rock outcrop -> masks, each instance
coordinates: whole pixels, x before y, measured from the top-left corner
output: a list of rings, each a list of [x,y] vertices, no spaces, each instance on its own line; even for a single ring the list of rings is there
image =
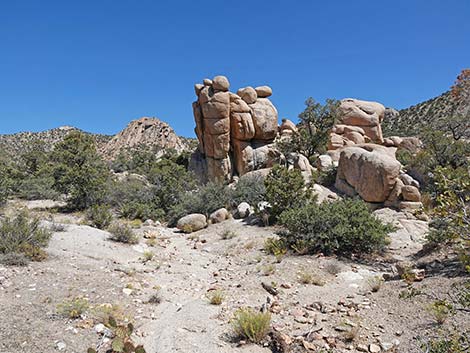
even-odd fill
[[[193,104],[193,110],[196,126],[195,130],[199,143],[197,151],[192,155],[190,167],[202,181],[230,182],[234,176],[241,176],[251,171],[270,167],[284,157],[272,144],[279,131],[278,122],[278,113],[275,107],[268,98],[272,93],[272,89],[267,86],[240,88],[236,94],[229,91],[230,85],[228,79],[223,76],[216,76],[213,80],[205,79],[202,84],[196,84],[194,89],[198,99]],[[295,130],[295,125],[291,123],[285,130]]]
[[[168,124],[156,118],[144,117],[131,121],[126,128],[113,137],[111,140],[100,149],[101,154],[108,159],[113,159],[122,151],[145,147],[153,147],[161,151],[162,154],[169,150],[175,150],[178,154],[188,148],[185,143],[174,131]]]
[[[350,196],[359,195],[363,200],[373,203],[382,203],[387,206],[392,206],[400,208],[415,208],[420,205],[421,196],[418,188],[420,184],[403,171],[401,165],[395,155],[397,148],[406,149],[414,153],[419,148],[420,142],[417,138],[403,138],[396,136],[384,138],[382,134],[381,124],[384,118],[396,115],[395,111],[378,103],[348,98],[342,100],[339,107],[340,115],[340,120],[332,129],[330,135],[327,154],[319,157],[317,165],[323,171],[333,164],[338,163],[335,187],[340,191]]]

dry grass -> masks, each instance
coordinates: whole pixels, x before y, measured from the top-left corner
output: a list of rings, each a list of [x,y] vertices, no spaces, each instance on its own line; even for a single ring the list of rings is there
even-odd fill
[[[233,327],[234,331],[237,335],[254,343],[261,343],[265,338],[270,331],[271,315],[269,312],[260,312],[255,310],[251,308],[239,308],[235,313],[232,322]]]

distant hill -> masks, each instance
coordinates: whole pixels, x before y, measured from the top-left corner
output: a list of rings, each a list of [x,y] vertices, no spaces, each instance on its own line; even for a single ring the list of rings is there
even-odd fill
[[[186,150],[191,150],[194,145],[194,139],[179,137],[169,125],[156,118],[144,117],[130,122],[126,128],[114,136],[88,133],[74,127],[68,126],[64,126],[40,132],[22,132],[14,134],[8,134],[0,135],[0,151],[13,158],[33,148],[35,142],[43,142],[47,150],[52,150],[55,145],[62,140],[72,131],[81,131],[94,137],[97,149],[104,158],[110,160],[117,156],[122,150],[130,150],[138,148],[147,147],[151,148],[156,147],[156,150],[162,150],[162,152],[172,150],[180,153]]]
[[[113,137],[107,135],[87,133],[77,128],[69,126],[60,127],[40,132],[23,132],[12,134],[0,134],[0,149],[6,154],[13,157],[21,154],[27,151],[33,147],[35,142],[42,142],[47,150],[52,150],[54,146],[65,138],[71,131],[80,131],[93,136],[98,146],[104,145]]]
[[[444,121],[452,117],[458,106],[452,98],[450,91],[448,91],[437,97],[428,100],[405,109],[400,110],[397,114],[392,114],[383,121],[382,125],[385,136],[399,135],[400,136],[413,136],[417,135],[426,127],[435,127],[438,121]]]
[[[121,151],[139,148],[154,148],[162,151],[162,155],[166,151],[172,150],[178,153],[189,150],[190,146],[189,139],[182,138],[177,135],[170,125],[156,118],[144,117],[129,122],[126,128],[117,134],[107,143],[100,148],[101,154],[107,159],[114,159]]]

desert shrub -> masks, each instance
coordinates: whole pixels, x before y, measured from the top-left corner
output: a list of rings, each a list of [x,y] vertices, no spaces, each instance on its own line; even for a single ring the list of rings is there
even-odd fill
[[[211,182],[201,187],[196,191],[186,193],[183,197],[181,202],[172,207],[169,213],[169,222],[170,226],[175,225],[178,219],[186,215],[193,213],[200,213],[208,216],[217,209],[224,207],[228,207],[230,191],[226,185]]]
[[[299,170],[290,170],[276,164],[271,170],[265,180],[266,194],[266,201],[271,205],[270,214],[274,221],[280,216],[282,212],[297,208],[308,203],[309,199],[311,195],[308,189],[306,189],[303,177]]]
[[[288,249],[288,247],[284,239],[270,237],[265,240],[264,245],[264,250],[269,254],[271,254],[275,256],[280,256],[285,255]]]
[[[336,167],[332,167],[325,171],[319,171],[315,172],[313,176],[314,180],[316,180],[317,183],[327,187],[333,186],[334,185],[336,180],[337,169]]]
[[[374,292],[378,292],[381,288],[384,282],[384,278],[381,276],[377,275],[377,276],[370,277],[367,282],[371,291]]]
[[[241,177],[239,181],[235,187],[230,193],[230,202],[232,206],[236,207],[242,202],[246,202],[252,206],[256,206],[260,202],[265,200],[266,189],[264,183],[264,178],[261,176],[255,175],[253,176],[247,176]]]
[[[4,204],[8,197],[12,192],[14,185],[14,177],[15,173],[11,164],[8,160],[7,157],[0,153],[0,205]]]
[[[314,203],[310,203],[301,207],[284,212],[280,218],[280,223],[286,227],[289,232],[281,232],[280,235],[292,249],[300,242],[306,248],[308,253],[322,252],[327,254],[336,253],[340,254],[367,253],[383,249],[386,243],[386,235],[393,230],[392,226],[381,223],[369,210],[363,201],[349,199],[333,202],[329,202],[318,205]]]
[[[470,345],[470,332],[461,332],[459,333],[455,332],[450,334],[447,334],[445,338],[437,338],[431,339],[426,342],[421,343],[421,348],[423,352],[430,353],[461,353],[468,352]]]
[[[155,220],[159,220],[164,218],[164,211],[161,209],[155,209],[153,204],[146,203],[141,201],[129,201],[131,202],[123,203],[120,207],[119,212],[119,216],[130,220],[145,220],[150,219]]]
[[[225,229],[224,231],[220,233],[220,235],[221,239],[226,240],[234,238],[238,236],[238,234],[234,231],[229,229]]]
[[[264,338],[266,337],[270,330],[271,316],[270,312],[260,312],[255,310],[251,308],[240,308],[235,312],[234,317],[232,322],[233,324],[234,331],[237,335],[250,341],[254,343],[261,343]]]
[[[41,227],[39,219],[35,218],[30,218],[24,211],[14,218],[5,218],[0,223],[0,254],[8,254],[12,253],[21,254],[33,261],[41,261],[47,256],[42,248],[46,247],[52,235],[52,234],[47,228]]]
[[[131,227],[130,227],[126,224],[120,222],[116,222],[112,224],[111,225],[108,230],[111,235],[110,234],[110,239],[114,241],[119,242],[131,244],[135,244],[138,243],[138,238],[134,232]]]
[[[209,292],[207,296],[210,304],[215,305],[221,305],[225,298],[223,291],[219,290],[215,290],[210,292]]]
[[[87,311],[88,311],[90,307],[88,299],[80,297],[77,297],[69,300],[65,300],[57,305],[57,312],[61,315],[67,318],[74,319],[78,318]]]
[[[302,270],[298,272],[298,279],[300,283],[305,284],[310,284],[318,286],[324,286],[325,284],[325,280],[316,274],[314,274],[311,272],[305,269]]]
[[[68,207],[73,210],[83,210],[95,204],[101,203],[105,197],[106,191],[106,184],[109,177],[109,172],[105,164],[97,153],[94,141],[92,137],[80,132],[72,132],[64,138],[64,140],[56,145],[51,155],[51,160],[53,164],[54,187],[57,191],[68,195]]]
[[[113,218],[111,211],[109,206],[105,205],[92,205],[87,211],[87,217],[91,225],[99,229],[106,229],[110,225]]]
[[[61,195],[53,188],[54,184],[54,178],[49,175],[38,175],[40,176],[33,175],[26,178],[19,182],[18,189],[18,197],[28,200],[34,200],[49,199],[56,200]]]
[[[446,301],[442,300],[436,300],[430,305],[428,309],[429,311],[433,316],[437,324],[441,325],[447,320],[449,316],[453,314],[454,310],[452,305]]]

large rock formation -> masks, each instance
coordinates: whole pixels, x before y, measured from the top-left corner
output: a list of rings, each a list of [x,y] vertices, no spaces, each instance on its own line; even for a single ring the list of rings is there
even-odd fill
[[[350,98],[342,100],[339,108],[341,119],[334,127],[331,132],[330,137],[329,150],[334,150],[339,149],[345,146],[350,146],[356,144],[371,143],[383,144],[383,139],[381,127],[381,122],[384,120],[385,108],[381,103],[364,101]]]
[[[379,103],[348,98],[342,100],[339,109],[341,115],[339,121],[333,128],[331,132],[328,147],[328,154],[319,157],[318,168],[323,169],[330,166],[330,160],[336,162],[338,166],[335,185],[338,190],[350,196],[358,195],[365,201],[375,203],[383,203],[388,206],[403,207],[417,207],[420,201],[419,184],[410,176],[405,173],[395,156],[396,148],[405,148],[411,151],[415,150],[419,144],[419,139],[395,137],[383,138],[381,124],[385,116],[390,116],[392,112]]]
[[[273,142],[278,133],[278,114],[276,109],[268,98],[272,93],[271,87],[266,86],[241,88],[235,93],[229,92],[230,85],[228,79],[223,76],[216,76],[213,80],[205,79],[202,84],[196,84],[194,89],[198,99],[193,104],[193,110],[196,126],[195,130],[199,143],[198,150],[192,155],[190,168],[204,181],[230,182],[234,176],[241,176],[251,171],[270,167],[277,161],[282,159],[282,154],[273,147]]]

